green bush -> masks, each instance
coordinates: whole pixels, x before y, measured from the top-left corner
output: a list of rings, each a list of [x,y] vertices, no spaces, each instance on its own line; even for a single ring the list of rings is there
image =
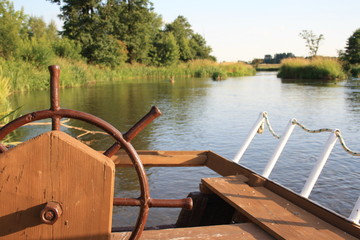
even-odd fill
[[[228,77],[227,76],[226,72],[222,71],[217,71],[212,74],[212,79],[215,80],[224,80]]]
[[[347,78],[346,74],[343,70],[341,63],[336,59],[332,58],[316,57],[317,58],[308,59],[298,58],[286,59],[282,61],[282,65],[278,74],[278,77],[292,79],[308,79],[331,80],[342,80]]]
[[[37,67],[45,67],[51,63],[54,57],[54,53],[51,47],[47,42],[35,39],[30,39],[32,40],[24,40],[23,43],[20,48],[19,55],[21,59],[27,62],[31,63]]]
[[[60,38],[53,42],[52,47],[56,55],[60,57],[67,58],[74,60],[81,60],[82,58],[80,52],[81,52],[81,48],[80,44],[79,44],[74,41],[67,38]]]
[[[350,68],[350,72],[353,77],[360,78],[360,64],[355,64],[357,65],[352,65]]]

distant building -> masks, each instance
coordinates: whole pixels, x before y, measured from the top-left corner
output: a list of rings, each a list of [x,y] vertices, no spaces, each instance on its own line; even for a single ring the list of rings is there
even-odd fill
[[[272,59],[273,60],[271,55],[265,55],[264,59],[264,63],[269,63],[267,64],[272,63]]]
[[[282,59],[291,58],[295,58],[295,55],[292,53],[278,53],[273,56],[275,57],[272,57],[272,56],[268,54],[264,56],[264,63],[271,64],[276,64],[280,63]]]

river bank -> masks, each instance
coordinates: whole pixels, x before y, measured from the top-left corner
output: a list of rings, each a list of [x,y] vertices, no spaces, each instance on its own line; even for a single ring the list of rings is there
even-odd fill
[[[139,79],[154,78],[174,81],[174,78],[183,77],[194,77],[198,78],[211,77],[214,72],[224,72],[228,76],[234,77],[243,76],[250,76],[255,74],[255,69],[250,65],[241,62],[231,63],[218,63],[208,60],[196,60],[170,67],[160,67],[148,66],[137,64],[132,65],[127,64],[114,68],[110,68],[94,65],[90,65],[80,61],[73,61],[61,58],[57,58],[54,62],[61,67],[61,87],[72,87],[81,86],[103,82],[120,81],[126,79]],[[6,61],[0,58],[0,97],[4,97],[13,92],[46,89],[49,87],[48,80],[48,71],[46,66],[39,68],[27,62],[21,61]]]

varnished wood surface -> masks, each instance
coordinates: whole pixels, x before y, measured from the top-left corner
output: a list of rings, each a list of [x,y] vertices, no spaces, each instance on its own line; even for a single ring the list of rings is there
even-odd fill
[[[178,228],[171,229],[153,230],[148,230],[144,231],[140,239],[143,240],[199,240],[203,239],[226,240],[238,239],[245,240],[253,240],[258,239],[267,240],[274,239],[271,237],[262,230],[255,225],[251,223],[242,223],[244,224],[223,225],[219,225],[200,227]],[[111,240],[123,240],[128,239],[131,233],[125,232],[121,233],[112,233]]]
[[[108,158],[62,132],[54,131],[43,134],[20,145],[0,155],[0,239],[10,240],[15,239],[107,239],[111,231],[112,207],[114,184],[114,163]],[[54,225],[47,225],[40,222],[40,211],[48,201],[55,201],[60,203],[63,211],[62,215]]]
[[[277,239],[325,239],[329,240],[342,239],[358,239],[327,223],[322,220],[263,187],[251,187],[243,181],[245,179],[239,175],[219,178],[207,178],[202,180],[203,184],[234,207],[237,210],[243,214],[253,222],[273,236]]]
[[[151,151],[137,150],[140,158],[144,166],[163,166],[174,167],[178,166],[182,167],[191,166],[204,166],[207,159],[207,151]],[[123,151],[119,151],[118,153],[111,157],[117,167],[122,166],[131,166],[132,164],[127,154]]]

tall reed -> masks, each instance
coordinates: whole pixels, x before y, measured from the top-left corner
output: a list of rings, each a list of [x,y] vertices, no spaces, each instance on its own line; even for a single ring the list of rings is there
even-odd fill
[[[315,57],[311,59],[298,58],[286,59],[282,60],[282,65],[278,74],[278,77],[292,79],[308,79],[331,80],[342,80],[347,78],[346,74],[343,70],[341,63],[337,59],[333,58]]]
[[[10,82],[9,78],[5,77],[3,74],[3,70],[1,66],[0,67],[0,105],[3,105],[7,97],[10,93]]]
[[[147,66],[139,64],[133,65],[127,64],[114,68],[86,64],[82,61],[78,60],[71,60],[63,58],[55,58],[54,62],[61,67],[61,87],[70,87],[81,86],[100,82],[117,81],[126,79],[147,78],[167,79],[175,77],[210,77],[216,72],[221,72],[228,76],[243,76],[255,74],[255,69],[251,66],[244,63],[218,63],[208,60],[196,60],[169,67],[161,67]],[[49,75],[46,65],[40,68],[31,64],[32,63],[17,60],[12,61],[0,59],[0,66],[3,70],[1,75],[6,80],[7,88],[1,87],[1,89],[7,89],[7,91],[12,92],[40,89],[45,89],[49,87]],[[0,92],[0,96],[7,96],[8,93]]]

